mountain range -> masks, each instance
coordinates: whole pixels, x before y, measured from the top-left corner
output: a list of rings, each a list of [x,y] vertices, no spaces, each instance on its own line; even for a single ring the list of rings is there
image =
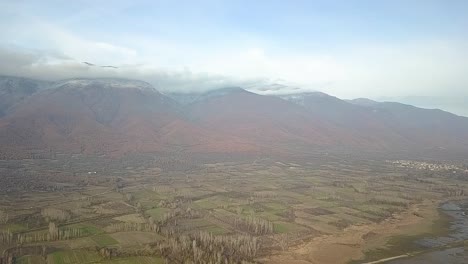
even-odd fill
[[[197,154],[238,153],[287,155],[320,151],[329,152],[346,151],[350,153],[422,153],[432,151],[444,153],[468,153],[468,118],[435,109],[425,109],[394,102],[378,102],[363,98],[352,100],[344,100],[319,92],[301,93],[275,96],[255,94],[238,87],[229,87],[202,93],[162,93],[146,82],[122,79],[71,79],[54,82],[49,82],[10,76],[1,76],[0,84],[0,159],[28,158],[39,153],[79,153],[89,155],[121,156],[130,153],[183,152]]]

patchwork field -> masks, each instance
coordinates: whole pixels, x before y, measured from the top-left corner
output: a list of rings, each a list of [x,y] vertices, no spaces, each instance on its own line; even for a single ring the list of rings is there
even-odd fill
[[[361,257],[363,252],[374,249],[366,245],[367,240],[380,241],[376,246],[383,246],[398,229],[386,233],[378,230],[392,222],[394,227],[412,218],[416,224],[438,220],[434,211],[440,201],[465,197],[468,185],[465,169],[454,169],[438,171],[398,166],[394,162],[362,160],[358,162],[330,160],[324,161],[292,162],[273,160],[251,163],[240,162],[203,164],[179,171],[167,170],[145,161],[138,167],[121,167],[111,164],[101,170],[95,167],[64,166],[64,160],[50,161],[36,160],[3,162],[0,169],[5,173],[20,168],[28,173],[40,172],[47,168],[48,175],[70,174],[75,176],[45,178],[46,190],[30,189],[11,191],[0,196],[0,247],[4,259],[24,263],[70,264],[79,263],[165,263],[184,263],[188,260],[205,264],[201,259],[211,259],[215,264],[219,261],[251,263],[259,262],[276,263],[283,261],[320,259],[319,254],[310,249],[320,241],[320,246],[324,251],[336,248],[349,253],[345,259],[323,260],[319,263],[343,263]],[[87,175],[88,171],[97,171],[96,175]],[[76,164],[86,164],[78,159]]]

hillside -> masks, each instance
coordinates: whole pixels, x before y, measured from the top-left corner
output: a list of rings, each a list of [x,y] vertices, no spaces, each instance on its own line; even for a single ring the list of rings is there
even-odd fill
[[[1,158],[21,158],[49,156],[55,153],[74,153],[98,155],[120,156],[129,153],[182,152],[191,153],[234,153],[279,154],[288,155],[321,151],[376,152],[405,152],[433,150],[468,152],[468,118],[461,117],[439,110],[430,110],[397,103],[379,103],[363,99],[347,101],[319,92],[289,95],[279,97],[259,95],[236,87],[223,89],[197,94],[162,94],[146,82],[121,79],[73,79],[50,83],[22,78],[2,77],[0,108],[3,114],[0,120]]]

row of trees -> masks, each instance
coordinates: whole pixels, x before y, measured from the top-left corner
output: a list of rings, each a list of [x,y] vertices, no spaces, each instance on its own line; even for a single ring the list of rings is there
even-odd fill
[[[380,197],[376,196],[367,201],[374,204],[386,205],[390,205],[402,207],[408,207],[410,203],[408,201],[398,198]]]
[[[171,222],[175,222],[177,218],[186,218],[190,219],[201,218],[202,214],[197,210],[195,210],[189,207],[188,206],[185,210],[180,208],[164,213],[160,221],[159,222],[162,226]]]
[[[14,239],[15,238],[13,233],[8,230],[9,231],[0,231],[0,243],[3,244],[9,244],[13,243]]]
[[[6,224],[9,220],[9,214],[5,212],[0,210],[0,224]]]
[[[209,215],[213,217],[217,220],[229,225],[233,226],[240,231],[247,232],[254,235],[266,235],[274,233],[274,226],[273,222],[252,215],[245,217],[234,216],[234,217],[224,215],[224,214],[215,211],[211,211]]]
[[[50,222],[48,228],[48,232],[40,233],[37,232],[33,233],[19,233],[15,234],[10,231],[0,231],[0,243],[9,245],[14,244],[20,244],[40,242],[47,241],[66,240],[70,239],[85,236],[82,230],[78,228],[66,228],[60,229],[54,222]]]
[[[126,222],[122,223],[114,223],[107,227],[107,232],[113,233],[114,232],[126,232],[133,231],[154,232],[165,235],[174,233],[175,231],[173,227],[177,226],[177,218],[188,218],[190,219],[202,217],[200,212],[189,207],[184,210],[179,208],[178,208],[169,212],[165,213],[160,220],[156,220],[152,217],[146,218],[146,223],[130,223]]]
[[[274,225],[272,222],[257,217],[251,216],[246,217],[248,218],[242,218],[238,217],[234,218],[233,223],[236,228],[240,230],[246,231],[250,233],[252,233],[256,235],[263,235],[270,234],[274,233]]]
[[[129,232],[133,231],[146,232],[153,232],[160,233],[161,229],[161,226],[157,223],[131,223],[125,222],[123,223],[114,223],[107,227],[106,229],[109,233],[118,232]]]
[[[183,235],[184,236],[171,237],[164,241],[159,242],[156,246],[157,253],[164,257],[171,263],[220,263],[248,263],[254,259],[258,252],[260,246],[256,237],[244,235],[228,236],[215,236],[209,233],[204,232],[200,232],[189,236]]]
[[[451,197],[455,197],[464,196],[466,192],[465,191],[465,190],[461,188],[442,187],[439,187],[432,189],[444,193],[445,196]]]
[[[41,215],[48,221],[56,221],[63,222],[69,220],[71,217],[70,213],[69,213],[66,211],[61,209],[51,208],[45,208],[41,210]]]

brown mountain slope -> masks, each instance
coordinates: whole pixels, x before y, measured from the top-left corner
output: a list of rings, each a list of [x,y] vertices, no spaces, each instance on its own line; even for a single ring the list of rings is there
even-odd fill
[[[373,145],[387,151],[420,151],[438,149],[450,149],[456,151],[468,150],[468,118],[462,117],[436,109],[424,109],[398,103],[381,103],[369,100],[360,99],[348,102],[320,92],[309,93],[281,96],[285,99],[296,103],[307,109],[310,114],[329,121],[337,126],[340,130],[347,131],[354,136],[364,140],[361,145],[371,150]]]
[[[19,105],[7,116],[0,120],[0,141],[3,156],[28,156],[30,152],[47,150],[72,153],[121,155],[127,152],[143,152],[170,151],[176,147],[189,148],[199,151],[218,151],[223,145],[224,138],[217,137],[202,129],[193,125],[184,118],[178,104],[171,99],[161,94],[148,84],[143,82],[125,80],[105,79],[92,80],[84,79],[78,79],[57,83],[53,88],[42,91],[34,95]],[[236,152],[235,145],[229,148]],[[243,150],[246,146],[239,145]]]
[[[8,110],[0,120],[0,158],[26,158],[35,153],[68,153],[101,154],[117,156],[131,152],[148,153],[160,152],[211,153],[239,153],[297,155],[319,151],[343,151],[347,153],[370,152],[390,153],[407,152],[423,153],[429,150],[442,150],[446,153],[454,152],[468,153],[468,119],[438,110],[430,110],[394,103],[374,103],[363,106],[321,93],[298,94],[281,98],[255,94],[239,88],[222,89],[202,94],[178,95],[182,104],[160,93],[147,83],[138,81],[115,79],[74,79],[55,83],[44,89],[30,89],[31,82],[26,81],[26,88],[9,87],[8,96],[19,99],[8,105]]]
[[[28,98],[28,97],[44,88],[51,84],[48,82],[42,81],[25,78],[10,76],[0,76],[0,117],[7,115],[11,108],[12,108],[19,103]]]
[[[255,94],[239,88],[229,88],[207,93],[194,102],[186,107],[191,118],[203,127],[225,135],[233,135],[256,143],[264,149],[280,151],[293,151],[297,148],[310,147],[337,146],[355,143],[353,139],[348,137],[346,131],[340,131],[334,126],[325,120],[309,115],[304,108],[279,98]]]
[[[372,148],[384,150],[394,148],[404,148],[409,145],[411,141],[390,128],[383,118],[375,114],[371,109],[350,103],[335,97],[319,92],[305,93],[281,96],[281,98],[295,103],[304,107],[308,111],[310,115],[326,120],[338,127],[341,131],[346,131],[355,138],[359,138],[359,145],[364,146],[368,149]]]
[[[376,102],[370,105],[365,105],[366,109],[371,112],[373,116],[385,124],[388,130],[390,130],[404,138],[414,147],[429,149],[450,149],[456,151],[463,151],[468,149],[468,118],[456,115],[437,109],[425,109],[394,102]]]

